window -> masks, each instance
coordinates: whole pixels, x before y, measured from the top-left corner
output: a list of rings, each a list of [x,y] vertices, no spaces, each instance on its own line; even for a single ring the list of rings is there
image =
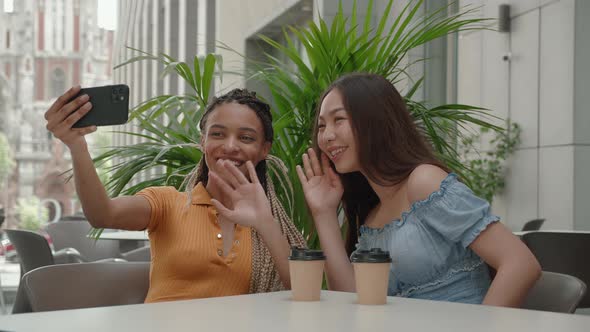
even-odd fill
[[[65,79],[65,75],[64,71],[60,68],[57,68],[52,72],[50,82],[51,96],[53,97],[57,97],[61,95],[65,91],[66,85]]]
[[[14,0],[4,0],[4,12],[7,13],[13,13],[14,11]]]

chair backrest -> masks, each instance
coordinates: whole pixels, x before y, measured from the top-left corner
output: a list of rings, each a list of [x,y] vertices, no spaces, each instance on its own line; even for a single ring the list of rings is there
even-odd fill
[[[540,231],[525,233],[521,238],[538,260],[541,266],[543,271],[555,272],[569,275],[577,277],[583,282],[588,285],[590,284],[590,265],[588,256],[590,252],[590,232],[575,232]],[[581,301],[579,305],[580,308],[590,308],[590,291]]]
[[[90,263],[63,264],[48,266],[36,269],[25,274],[22,279],[23,287],[33,312],[96,307],[143,303],[149,287],[149,276],[150,264],[146,262],[131,262],[115,263],[96,262]]]
[[[118,241],[95,240],[87,236],[93,227],[85,220],[73,220],[71,221],[59,221],[54,223],[50,223],[46,228],[47,233],[49,234],[53,242],[54,249],[59,250],[65,248],[74,248],[88,261],[92,261],[109,258],[121,258],[119,245]]]
[[[565,313],[574,313],[580,302],[584,296],[587,288],[585,283],[576,277],[565,274],[543,271],[541,276],[534,286],[529,292],[522,307],[528,309]]]
[[[5,212],[4,208],[0,208],[0,227],[2,226],[5,220]]]
[[[23,230],[5,230],[10,241],[14,246],[21,262],[21,275],[39,267],[54,264],[54,258],[50,247],[45,237],[35,232]]]
[[[63,216],[58,220],[63,221],[78,221],[82,220],[83,221],[87,221],[86,217],[82,214],[75,214],[73,215],[69,215]]]
[[[545,219],[541,218],[539,219],[534,219],[529,221],[524,224],[521,231],[534,231],[539,230],[545,221]]]

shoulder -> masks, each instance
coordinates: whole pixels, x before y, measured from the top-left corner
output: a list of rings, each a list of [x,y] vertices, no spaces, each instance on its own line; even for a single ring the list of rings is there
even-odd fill
[[[448,173],[439,167],[434,165],[426,164],[422,164],[415,168],[410,174],[407,181],[407,192],[408,200],[412,203],[427,199],[430,194],[439,190],[441,183],[448,175]]]
[[[175,187],[171,186],[150,186],[152,187],[147,187],[141,190],[140,192],[147,191],[163,193],[177,193],[178,191]]]
[[[174,197],[179,194],[181,194],[175,187],[171,186],[155,186],[151,187],[147,187],[136,193],[136,195],[145,196],[153,196],[170,197]]]

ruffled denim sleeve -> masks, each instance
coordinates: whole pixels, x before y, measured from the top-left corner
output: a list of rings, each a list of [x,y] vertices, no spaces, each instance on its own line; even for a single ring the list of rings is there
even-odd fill
[[[499,217],[490,213],[490,204],[485,200],[476,196],[467,186],[458,181],[455,174],[449,174],[441,184],[439,190],[431,194],[427,200],[419,202],[414,211],[418,219],[429,228],[437,232],[452,242],[459,242],[465,247],[469,246],[482,231],[490,224],[494,222],[499,221]]]

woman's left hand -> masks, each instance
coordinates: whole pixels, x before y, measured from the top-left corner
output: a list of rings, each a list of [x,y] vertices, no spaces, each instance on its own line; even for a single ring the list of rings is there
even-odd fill
[[[214,181],[216,186],[220,189],[225,196],[229,198],[233,206],[232,211],[218,201],[212,198],[212,202],[221,217],[225,218],[232,222],[259,230],[263,223],[273,219],[270,205],[263,188],[260,183],[253,164],[251,161],[247,161],[246,165],[250,179],[248,179],[232,162],[220,160],[218,170],[225,172],[223,178],[218,175],[214,172],[210,172],[210,181]]]

